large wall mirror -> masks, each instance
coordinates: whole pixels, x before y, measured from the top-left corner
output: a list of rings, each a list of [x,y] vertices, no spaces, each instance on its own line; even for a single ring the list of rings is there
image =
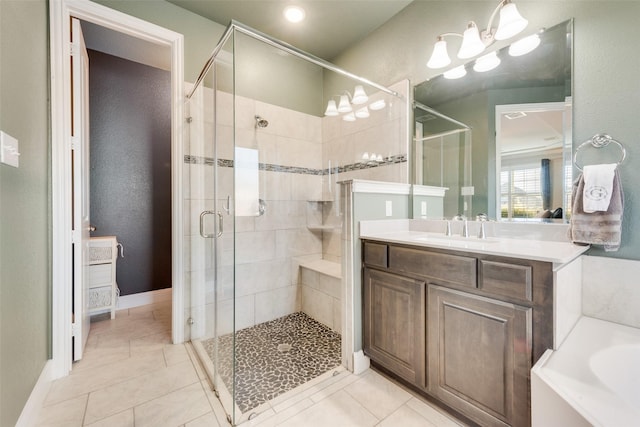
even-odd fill
[[[501,63],[496,68],[485,72],[474,71],[472,62],[465,65],[466,75],[455,79],[441,75],[414,86],[414,112],[415,136],[413,150],[413,184],[446,187],[443,216],[449,218],[461,213],[470,218],[484,212],[490,219],[528,221],[566,221],[570,214],[572,128],[572,40],[573,20],[539,31],[540,44],[531,52],[519,56],[511,55],[508,46],[496,51]]]

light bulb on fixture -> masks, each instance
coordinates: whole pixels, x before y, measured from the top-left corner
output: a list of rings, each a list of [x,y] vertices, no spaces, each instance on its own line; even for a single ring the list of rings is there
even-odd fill
[[[446,41],[440,35],[437,41],[434,46],[434,49],[430,58],[427,63],[427,67],[434,69],[442,68],[445,67],[451,63],[451,60],[448,54]]]
[[[337,108],[335,100],[329,100],[327,106],[325,113],[325,116],[335,116],[339,115],[339,112]]]
[[[358,105],[366,103],[368,99],[368,97],[365,92],[363,86],[359,85],[357,85],[354,90],[352,101],[353,104]]]
[[[476,25],[473,21],[469,21],[468,26],[463,35],[463,39],[462,44],[457,54],[458,58],[465,59],[473,57],[477,55],[485,50],[485,45],[482,41],[480,37],[479,31]]]
[[[496,40],[504,40],[513,37],[525,29],[529,22],[521,16],[518,11],[515,4],[514,4],[509,0],[505,0],[505,4],[500,10],[500,20],[497,31],[494,36]]]
[[[352,111],[352,108],[347,95],[342,95],[341,94],[339,103],[337,108],[338,112],[343,113],[347,113]]]
[[[508,52],[510,56],[521,56],[526,54],[532,51],[538,47],[541,42],[541,40],[538,34],[534,34],[517,41],[510,45]]]
[[[474,71],[479,72],[486,72],[491,70],[495,68],[499,65],[501,61],[498,57],[495,51],[493,51],[486,55],[477,58],[473,67]]]
[[[467,73],[466,69],[464,65],[459,66],[451,69],[443,73],[443,77],[447,79],[456,79],[464,77]]]

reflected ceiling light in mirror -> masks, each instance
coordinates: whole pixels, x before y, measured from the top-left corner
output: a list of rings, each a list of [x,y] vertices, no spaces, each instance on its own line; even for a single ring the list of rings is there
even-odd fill
[[[386,104],[385,100],[383,99],[381,99],[374,102],[369,105],[369,109],[375,111],[381,110],[385,108]]]
[[[345,94],[340,96],[340,100],[337,108],[338,112],[343,113],[347,113],[352,111],[352,108],[348,98],[348,95]]]
[[[329,100],[327,106],[325,113],[324,112],[325,116],[335,116],[339,115],[339,112],[337,108],[335,100]]]
[[[497,55],[495,51],[494,51],[486,55],[477,58],[473,67],[474,71],[479,72],[486,72],[491,70],[497,67],[501,62]]]
[[[443,73],[443,77],[447,79],[456,79],[464,77],[467,73],[466,69],[464,65],[459,66],[451,69]]]
[[[529,53],[535,49],[541,44],[541,40],[538,34],[534,34],[517,41],[510,45],[508,52],[510,56],[521,56]]]
[[[368,108],[365,105],[365,107],[358,109],[355,113],[355,117],[360,118],[368,118],[370,115]]]
[[[511,0],[501,0],[491,15],[486,30],[480,31],[474,21],[469,22],[466,29],[463,34],[457,33],[443,33],[438,36],[431,56],[427,64],[428,67],[434,69],[443,68],[451,63],[447,50],[445,36],[453,36],[462,37],[462,44],[457,54],[458,58],[464,59],[471,58],[481,53],[496,40],[503,40],[514,36],[526,28],[529,22],[520,15],[515,5]],[[492,27],[493,22],[498,12],[500,12],[500,21],[496,30]]]
[[[368,101],[368,97],[365,92],[363,86],[359,85],[357,85],[354,90],[354,91],[351,102],[356,105],[360,105],[365,103]]]
[[[305,17],[305,12],[303,8],[295,5],[289,5],[283,10],[283,14],[286,19],[290,22],[295,23],[301,22]]]

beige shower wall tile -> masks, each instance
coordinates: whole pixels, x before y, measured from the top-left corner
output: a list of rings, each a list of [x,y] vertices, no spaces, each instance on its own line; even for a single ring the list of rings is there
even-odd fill
[[[272,290],[265,292],[257,293],[255,303],[255,323],[257,324],[273,320],[278,318],[295,312],[299,310],[298,286],[287,286],[282,288]]]

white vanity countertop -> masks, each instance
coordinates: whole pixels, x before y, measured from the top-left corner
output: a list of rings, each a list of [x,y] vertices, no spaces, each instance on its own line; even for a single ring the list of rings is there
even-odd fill
[[[518,237],[511,235],[507,237],[493,237],[500,236],[498,229],[500,225],[486,223],[487,230],[491,229],[486,240],[477,239],[477,230],[479,226],[477,222],[469,221],[470,238],[463,238],[460,232],[462,223],[452,223],[452,236],[445,236],[445,221],[396,220],[385,221],[361,221],[360,226],[360,238],[402,244],[492,255],[533,260],[563,264],[570,262],[589,249],[589,246],[574,245],[564,237],[564,241],[559,237],[567,227],[543,230],[544,240],[534,238],[540,234],[532,228],[532,235]]]

